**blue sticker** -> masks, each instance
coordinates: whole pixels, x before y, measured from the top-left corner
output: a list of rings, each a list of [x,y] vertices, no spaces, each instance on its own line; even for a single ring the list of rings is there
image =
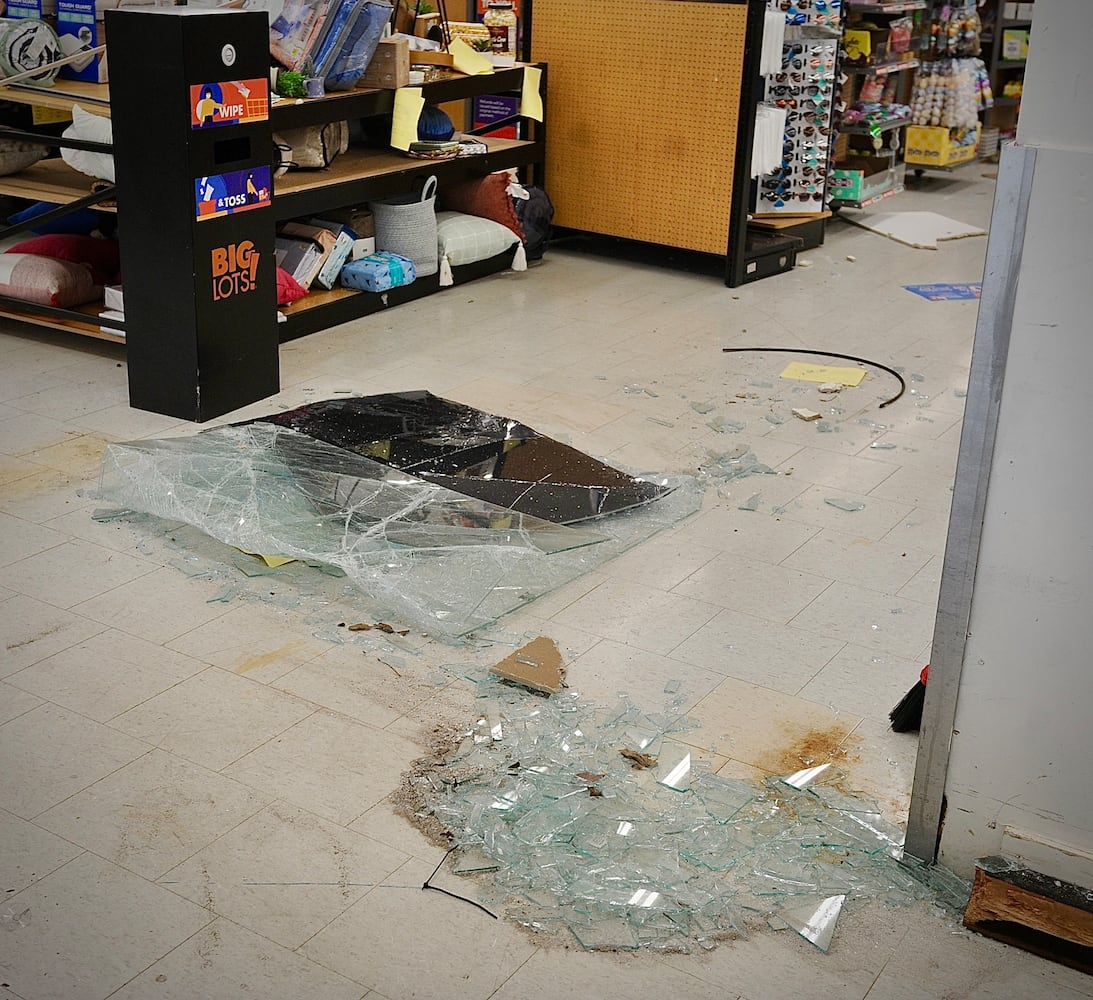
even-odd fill
[[[915,285],[902,286],[907,290],[931,301],[960,300],[980,300],[982,287],[981,283],[956,284],[944,283]]]

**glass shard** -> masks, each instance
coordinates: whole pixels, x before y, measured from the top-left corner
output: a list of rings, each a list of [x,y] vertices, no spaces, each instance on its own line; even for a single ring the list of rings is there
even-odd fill
[[[864,510],[866,505],[863,502],[850,500],[845,498],[831,497],[833,498],[825,498],[825,503],[843,511],[854,512]]]
[[[665,768],[664,763],[661,763],[662,774],[657,780],[663,786],[679,791],[688,791],[691,786],[691,755],[688,751],[674,763]]]
[[[846,898],[846,895],[836,895],[825,899],[782,910],[777,914],[786,924],[819,949],[826,953],[830,947],[836,924]]]

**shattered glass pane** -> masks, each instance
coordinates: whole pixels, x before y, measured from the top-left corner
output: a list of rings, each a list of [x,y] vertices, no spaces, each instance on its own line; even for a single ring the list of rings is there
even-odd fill
[[[415,814],[442,820],[454,842],[475,858],[475,850],[497,862],[496,870],[484,874],[509,901],[503,905],[509,918],[547,934],[569,931],[584,948],[684,952],[715,947],[719,941],[745,935],[749,923],[765,926],[767,919],[792,927],[818,947],[826,950],[843,904],[866,898],[899,905],[950,891],[961,885],[906,865],[890,853],[903,831],[880,814],[876,803],[847,789],[842,775],[821,766],[785,778],[753,783],[695,767],[696,744],[670,743],[667,735],[694,730],[694,721],[670,712],[645,712],[626,696],[607,706],[589,701],[571,688],[547,698],[497,683],[491,696],[505,721],[502,741],[462,742],[454,755],[439,753],[429,775],[416,771],[404,778],[422,797]],[[618,752],[637,732],[661,733],[666,750],[654,764],[636,769]],[[447,770],[455,768],[459,781],[442,780]]]
[[[424,477],[390,467],[391,453],[381,462],[269,421],[208,430],[191,437],[110,444],[104,456],[100,493],[119,506],[194,526],[223,543],[246,551],[290,557],[341,574],[373,600],[378,618],[393,616],[433,635],[456,637],[489,625],[500,616],[577,577],[698,509],[702,486],[688,478],[637,480],[586,458],[569,485],[550,481],[563,474],[555,463],[563,446],[520,425],[504,425],[514,433],[512,453],[528,457],[520,469],[542,480],[523,490],[514,480],[482,479],[469,488],[465,462],[473,455],[496,469],[518,465],[495,440],[479,447],[469,429],[457,453],[452,435],[417,446],[388,430],[384,444],[415,466],[446,469]],[[466,493],[480,487],[534,508],[556,510],[565,502],[567,519],[591,511],[617,511],[583,525],[557,523]],[[605,474],[605,487],[586,484],[593,464]],[[374,432],[358,443],[364,452],[375,444]]]

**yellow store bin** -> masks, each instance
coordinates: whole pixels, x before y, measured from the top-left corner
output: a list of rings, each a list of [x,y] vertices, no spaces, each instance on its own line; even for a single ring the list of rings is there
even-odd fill
[[[918,165],[932,167],[951,167],[976,159],[979,129],[975,129],[975,141],[964,144],[957,142],[966,130],[942,127],[913,125],[908,127],[904,160],[909,165]]]

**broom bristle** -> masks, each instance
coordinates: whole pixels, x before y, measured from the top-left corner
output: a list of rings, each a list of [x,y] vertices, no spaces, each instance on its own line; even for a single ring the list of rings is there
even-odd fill
[[[920,728],[923,710],[926,685],[920,680],[913,686],[889,714],[892,730],[896,732],[907,732],[916,731]]]

